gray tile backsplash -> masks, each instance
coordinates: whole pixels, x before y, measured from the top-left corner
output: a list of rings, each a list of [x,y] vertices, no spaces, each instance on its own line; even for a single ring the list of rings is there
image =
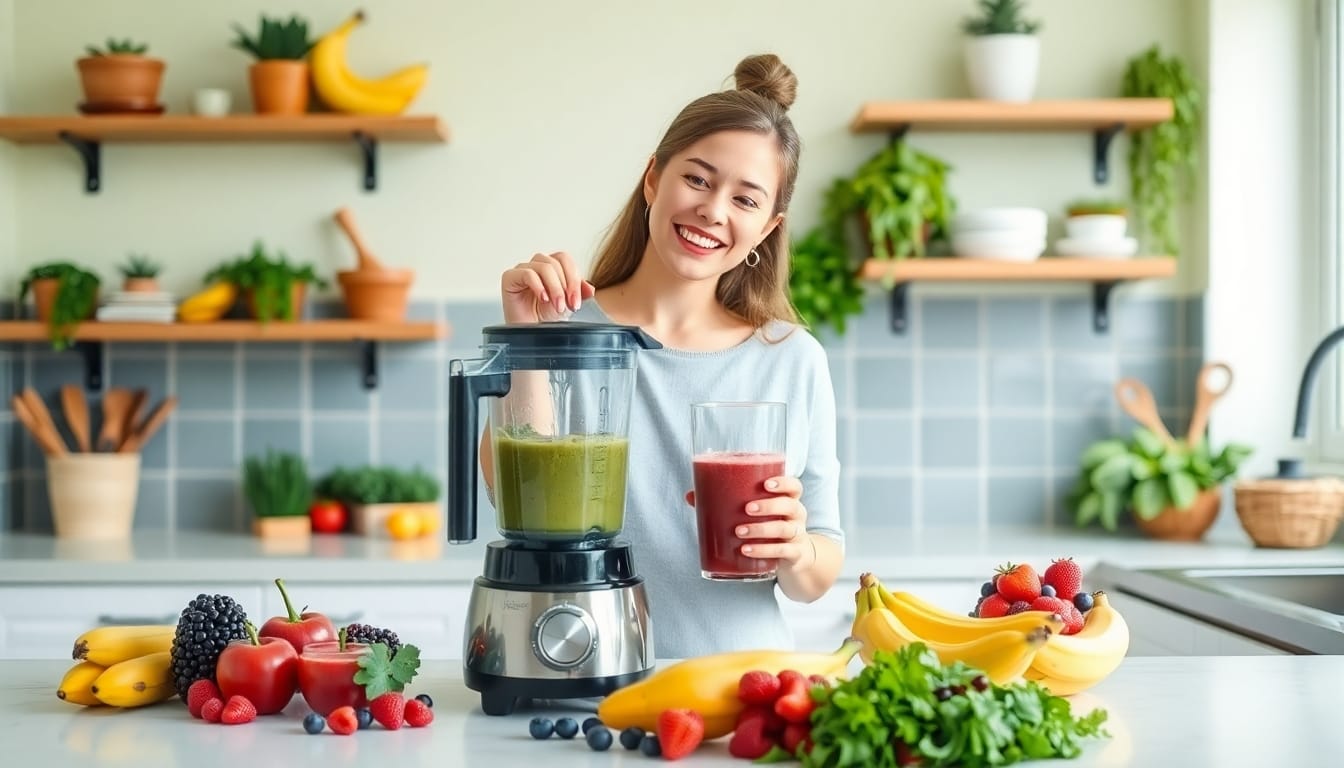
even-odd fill
[[[1112,388],[1119,375],[1138,376],[1151,388],[1172,431],[1183,431],[1191,405],[1194,375],[1202,361],[1202,301],[1127,296],[1122,289],[1112,296],[1112,333],[1094,333],[1090,293],[1062,295],[922,296],[918,286],[907,295],[908,329],[902,336],[891,333],[887,295],[874,291],[845,336],[822,333],[836,390],[843,518],[846,527],[893,529],[947,525],[1005,526],[1070,524],[1065,500],[1081,449],[1098,438],[1128,434],[1134,423],[1113,404]],[[154,402],[171,393],[179,397],[179,409],[145,450],[135,526],[143,528],[243,530],[251,519],[240,491],[240,460],[269,448],[301,452],[314,475],[370,462],[427,469],[446,485],[446,361],[478,355],[479,328],[502,321],[496,302],[414,303],[415,317],[447,320],[454,332],[443,343],[379,344],[379,388],[362,388],[360,348],[352,344],[107,344],[105,386],[147,387]],[[51,531],[43,458],[6,408],[0,415],[0,530]],[[83,379],[81,358],[36,344],[0,345],[0,394],[28,385],[38,388],[59,422],[58,386]],[[89,393],[95,418],[101,393]]]

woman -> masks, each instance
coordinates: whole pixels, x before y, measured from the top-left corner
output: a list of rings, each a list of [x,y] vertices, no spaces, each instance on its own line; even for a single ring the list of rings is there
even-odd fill
[[[638,326],[663,344],[663,349],[641,351],[631,420],[625,537],[632,543],[636,568],[646,579],[658,658],[682,658],[734,649],[789,647],[792,642],[773,593],[775,582],[713,582],[701,579],[695,517],[682,500],[692,504],[690,404],[705,401],[782,401],[788,404],[786,473],[765,483],[772,495],[748,506],[748,513],[762,520],[737,528],[744,556],[778,560],[777,584],[788,599],[810,603],[832,587],[842,564],[844,538],[839,523],[834,394],[823,348],[801,328],[787,297],[788,243],[785,215],[797,176],[800,141],[786,113],[797,91],[795,75],[773,54],[744,58],[735,71],[737,90],[712,93],[687,104],[669,128],[601,248],[587,282],[567,253],[540,254],[502,274],[502,293],[505,322],[526,323],[564,318]]]

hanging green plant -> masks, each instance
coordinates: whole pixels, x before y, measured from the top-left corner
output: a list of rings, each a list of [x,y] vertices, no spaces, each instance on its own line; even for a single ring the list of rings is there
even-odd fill
[[[1142,231],[1150,245],[1172,255],[1180,254],[1176,229],[1176,207],[1179,200],[1186,200],[1191,196],[1199,163],[1198,146],[1203,107],[1202,90],[1182,59],[1177,56],[1164,57],[1155,45],[1128,61],[1123,78],[1124,97],[1170,98],[1174,106],[1174,118],[1133,134],[1130,145],[1129,164],[1132,197],[1140,220]]]
[[[49,337],[55,350],[64,350],[74,341],[69,334],[75,325],[91,317],[95,311],[100,280],[96,275],[70,263],[54,262],[33,267],[22,280],[18,299],[21,304],[36,280],[53,279],[58,281],[58,288],[47,319]]]

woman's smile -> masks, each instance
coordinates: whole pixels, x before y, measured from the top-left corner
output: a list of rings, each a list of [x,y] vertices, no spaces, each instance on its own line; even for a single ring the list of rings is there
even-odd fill
[[[703,256],[708,255],[725,246],[722,242],[699,229],[683,225],[676,225],[675,229],[679,241],[683,248],[693,254]]]

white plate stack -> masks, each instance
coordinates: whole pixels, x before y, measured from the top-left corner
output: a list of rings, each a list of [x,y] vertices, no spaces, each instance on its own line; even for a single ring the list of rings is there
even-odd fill
[[[953,254],[959,257],[1014,261],[1034,261],[1045,251],[1047,216],[1045,210],[1020,207],[994,207],[967,211],[956,214],[952,223],[951,245]]]
[[[104,304],[97,309],[96,316],[97,320],[107,322],[150,322],[173,323],[176,313],[176,305],[171,294],[165,292],[119,291],[112,294]]]
[[[1126,236],[1126,216],[1118,214],[1088,214],[1067,217],[1065,223],[1067,236],[1056,241],[1054,250],[1059,256],[1099,259],[1126,259],[1134,256],[1138,249],[1136,238]]]

